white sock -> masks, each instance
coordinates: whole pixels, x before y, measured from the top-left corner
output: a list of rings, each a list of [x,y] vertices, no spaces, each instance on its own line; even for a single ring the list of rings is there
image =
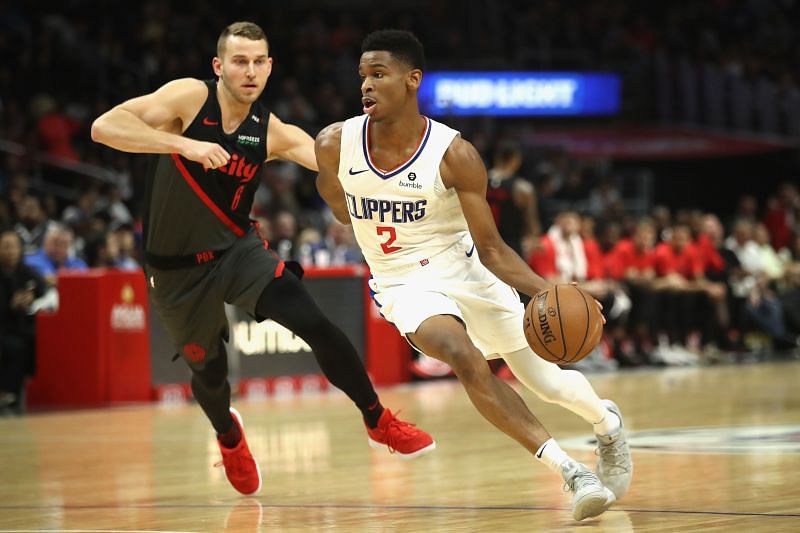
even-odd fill
[[[535,455],[537,459],[553,471],[561,475],[561,464],[572,459],[564,452],[553,438],[550,438],[538,449]]]
[[[607,410],[605,415],[601,421],[593,424],[594,433],[597,435],[609,435],[616,431],[621,425],[621,421],[615,413]]]

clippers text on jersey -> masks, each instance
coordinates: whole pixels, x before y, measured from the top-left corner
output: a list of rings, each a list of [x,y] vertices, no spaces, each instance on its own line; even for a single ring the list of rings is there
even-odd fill
[[[347,192],[345,193],[350,214],[355,219],[365,219],[374,220],[381,223],[408,223],[420,220],[425,216],[427,199],[409,201],[389,200],[382,200],[366,197],[357,197]]]

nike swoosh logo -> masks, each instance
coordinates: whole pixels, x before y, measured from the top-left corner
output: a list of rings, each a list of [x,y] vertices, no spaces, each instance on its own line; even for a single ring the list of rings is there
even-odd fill
[[[219,121],[213,122],[207,117],[205,117],[202,122],[205,125],[210,126],[214,126],[219,124]]]
[[[473,244],[471,248],[468,252],[465,252],[466,256],[468,257],[472,257],[473,254],[475,249],[475,244]]]
[[[354,171],[352,167],[349,170],[349,174],[352,175],[356,175],[365,172],[366,172],[370,169],[358,170],[360,171]]]
[[[539,450],[539,453],[535,454],[536,457],[540,459],[541,459],[544,450],[544,446],[543,448]]]

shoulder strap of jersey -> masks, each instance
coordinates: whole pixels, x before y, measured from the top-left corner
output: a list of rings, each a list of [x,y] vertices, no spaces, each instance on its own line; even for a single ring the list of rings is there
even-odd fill
[[[434,160],[439,160],[442,158],[454,139],[460,132],[434,120],[430,120],[431,126],[431,134],[425,147],[426,157],[430,157]]]
[[[345,166],[351,163],[350,159],[354,151],[354,146],[361,146],[361,134],[363,123],[366,119],[367,115],[362,115],[348,119],[343,123],[341,133],[339,165],[338,173],[341,174]]]

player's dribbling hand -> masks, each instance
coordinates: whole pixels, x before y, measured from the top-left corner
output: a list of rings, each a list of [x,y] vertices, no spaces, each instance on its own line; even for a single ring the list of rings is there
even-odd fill
[[[603,307],[602,303],[595,298],[593,298],[593,299],[595,303],[598,307],[600,311],[603,322],[603,324],[606,324],[607,322],[605,315],[602,313],[603,309]],[[577,286],[578,286],[578,282],[573,281],[569,283],[572,285]]]
[[[183,153],[184,157],[201,164],[206,170],[218,168],[228,163],[230,156],[227,151],[218,144],[200,141],[193,141]]]

